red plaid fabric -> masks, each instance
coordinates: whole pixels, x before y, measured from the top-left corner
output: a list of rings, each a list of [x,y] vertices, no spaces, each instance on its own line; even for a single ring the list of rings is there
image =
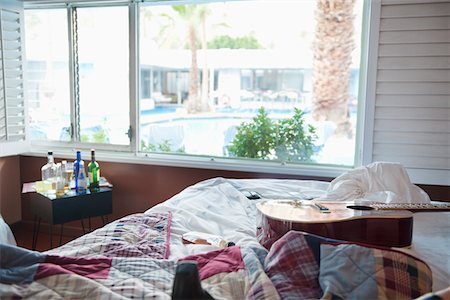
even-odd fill
[[[432,276],[431,271],[425,263],[414,257],[392,249],[344,242],[342,243],[322,243],[319,281],[324,294],[323,299],[413,299],[431,291],[432,285]]]
[[[431,276],[431,272],[428,266],[420,260],[406,254],[393,251],[374,249],[374,255],[378,271],[376,274],[376,279],[379,286],[379,293],[385,295],[388,299],[392,299],[401,297],[412,298],[416,298],[431,290],[432,283]]]
[[[322,292],[318,281],[319,271],[319,267],[309,246],[303,234],[297,232],[291,231],[273,244],[271,249],[265,260],[265,271],[271,280],[278,292],[281,299],[316,299],[320,298]]]

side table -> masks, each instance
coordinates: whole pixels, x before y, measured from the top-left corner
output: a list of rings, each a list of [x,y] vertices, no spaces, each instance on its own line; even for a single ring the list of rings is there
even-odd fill
[[[63,224],[70,221],[81,220],[83,231],[85,233],[83,219],[89,217],[89,230],[90,228],[90,218],[93,217],[101,216],[104,224],[103,216],[107,215],[112,213],[112,188],[101,187],[97,190],[93,191],[88,190],[84,193],[78,193],[73,190],[69,190],[63,196],[57,196],[54,194],[49,194],[36,192],[31,194],[30,210],[35,215],[33,232],[32,249],[35,250],[40,226],[41,220],[48,222],[50,226],[50,248],[52,248],[52,225],[61,224],[60,235],[60,245],[62,240]]]

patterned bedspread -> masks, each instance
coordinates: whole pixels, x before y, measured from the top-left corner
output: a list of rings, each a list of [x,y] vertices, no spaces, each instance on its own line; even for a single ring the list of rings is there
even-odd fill
[[[110,223],[103,227],[70,242],[58,248],[47,251],[46,253],[68,256],[87,257],[99,256],[112,257],[142,257],[158,259],[168,258],[170,249],[168,245],[169,241],[172,215],[169,211],[164,213],[155,213],[147,214],[141,213],[130,215]]]
[[[202,287],[216,299],[369,299],[414,298],[431,291],[431,272],[427,265],[418,259],[400,252],[335,241],[299,232],[289,232],[274,244],[269,252],[262,247],[235,246],[188,256],[175,260],[167,260],[169,249],[170,213],[147,213],[126,217],[88,235],[53,251],[41,253],[6,245],[0,245],[0,299],[82,299],[147,299],[153,297],[159,299],[170,299],[176,266],[181,259],[197,261]]]

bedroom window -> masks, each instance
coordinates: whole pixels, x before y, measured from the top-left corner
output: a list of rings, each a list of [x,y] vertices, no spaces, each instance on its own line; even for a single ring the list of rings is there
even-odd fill
[[[363,1],[278,1],[238,1],[177,5],[162,1],[140,6],[140,83],[140,151],[172,153],[228,158],[243,158],[256,160],[328,164],[354,166],[360,58]]]
[[[128,7],[72,7],[71,12],[71,23],[68,27],[68,9],[26,10],[26,31],[28,85],[27,93],[30,103],[30,137],[34,140],[72,141],[86,143],[129,145],[130,141],[126,133],[130,125],[129,110]],[[72,49],[69,50],[69,37],[70,27],[72,31]],[[70,64],[73,60],[73,76],[71,80]],[[71,92],[73,92],[73,101],[71,105]]]
[[[26,53],[27,87],[26,94],[28,98],[29,116],[29,135],[32,140],[39,140],[70,141],[69,129],[71,124],[70,117],[70,91],[68,37],[67,20],[67,12],[63,9],[56,9],[52,10],[25,10]]]
[[[130,152],[142,156],[172,159],[174,153],[186,161],[220,159],[224,164],[239,163],[272,162],[271,166],[290,164],[353,166],[355,162],[360,76],[361,38],[364,0],[344,1],[294,1],[290,0],[244,1],[87,1],[26,2],[25,27],[28,78],[27,93],[30,103],[30,135],[35,145],[89,148],[93,142],[98,149]]]
[[[129,144],[129,139],[126,133],[130,124],[129,115],[129,88],[128,11],[127,7],[98,7],[93,8],[78,8],[76,11],[78,35],[78,61],[80,120],[80,138],[81,142],[107,143],[123,145]]]

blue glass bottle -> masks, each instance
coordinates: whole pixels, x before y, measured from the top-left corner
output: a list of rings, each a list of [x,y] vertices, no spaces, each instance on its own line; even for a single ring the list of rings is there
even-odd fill
[[[75,186],[75,190],[77,193],[81,192],[85,192],[87,187],[86,177],[84,165],[84,161],[81,158],[81,152],[77,150],[77,157],[75,161],[74,162],[74,172]]]

